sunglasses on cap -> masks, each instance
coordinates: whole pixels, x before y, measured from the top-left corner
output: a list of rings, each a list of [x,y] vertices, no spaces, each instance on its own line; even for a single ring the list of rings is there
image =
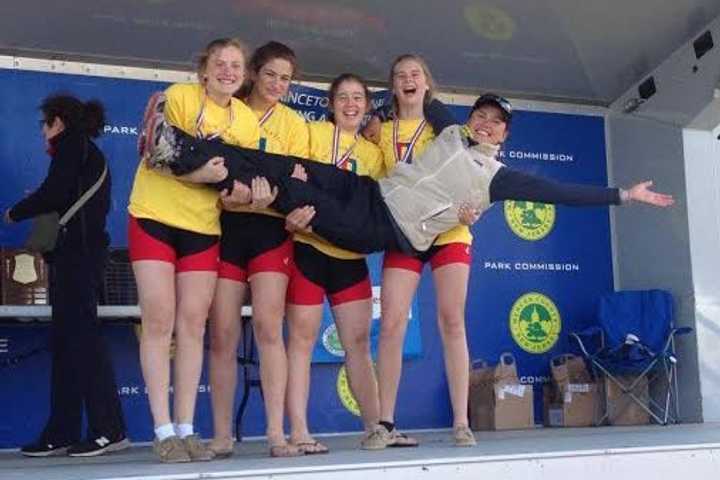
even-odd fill
[[[473,106],[472,112],[483,105],[489,104],[493,104],[497,106],[504,112],[506,121],[512,117],[513,109],[512,104],[508,100],[503,97],[493,94],[482,94],[476,101]]]

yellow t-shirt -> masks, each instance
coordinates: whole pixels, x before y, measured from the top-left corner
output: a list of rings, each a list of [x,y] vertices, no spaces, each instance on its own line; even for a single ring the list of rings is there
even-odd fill
[[[274,108],[271,115],[260,126],[260,136],[258,148],[269,153],[307,158],[309,153],[309,136],[307,124],[302,116],[293,109],[282,104],[278,103]],[[246,212],[264,214],[279,217],[284,216],[271,209],[254,210],[244,206],[228,209],[235,212]],[[260,111],[253,111],[259,121],[266,112]]]
[[[393,133],[393,121],[384,122],[381,127],[379,146],[382,151],[385,167],[388,174],[394,169],[398,158],[402,159],[406,153],[412,138],[419,127],[422,119],[398,120],[398,146],[394,146]],[[464,225],[460,225],[438,236],[434,245],[445,245],[451,243],[458,243],[471,244],[473,238],[468,227]],[[431,126],[427,123],[418,138],[409,157],[409,161],[416,161],[427,146],[435,137]]]
[[[352,146],[352,151],[346,162],[340,167],[354,172],[359,175],[365,175],[377,179],[384,175],[384,168],[382,154],[379,148],[374,144],[366,140],[361,136],[356,137],[346,132],[341,132],[336,157],[340,160]],[[309,159],[326,164],[333,164],[333,141],[335,130],[334,124],[330,122],[311,122],[309,126],[310,144]],[[311,245],[323,253],[332,257],[342,259],[363,259],[364,255],[337,247],[316,234],[296,233],[293,240]]]
[[[260,127],[260,134],[259,149],[270,153],[307,158],[309,153],[309,137],[308,126],[303,117],[293,109],[285,105],[278,103],[274,108],[272,113]],[[266,112],[254,111],[259,121]]]
[[[218,192],[206,185],[182,181],[176,177],[157,172],[141,162],[137,169],[129,204],[129,213],[138,218],[148,218],[170,226],[204,234],[220,235]],[[203,87],[197,84],[174,84],[166,90],[167,101],[165,107],[165,116],[169,123],[192,135],[196,135],[196,122],[204,103],[205,109],[201,130],[206,136],[216,132],[222,132],[220,137],[226,143],[247,148],[257,148],[259,137],[259,130],[256,116],[242,101],[232,98],[231,103],[233,122],[227,129],[230,116],[227,109],[219,106],[205,96]]]

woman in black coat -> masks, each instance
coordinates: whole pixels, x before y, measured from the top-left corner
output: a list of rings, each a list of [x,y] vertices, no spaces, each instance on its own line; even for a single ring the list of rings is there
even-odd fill
[[[71,456],[92,456],[129,447],[110,357],[101,335],[97,309],[97,303],[109,242],[105,224],[110,202],[110,178],[105,157],[92,140],[100,134],[104,125],[104,109],[98,101],[83,102],[70,95],[58,95],[45,98],[40,107],[43,116],[42,131],[51,160],[47,176],[38,189],[5,212],[5,220],[8,224],[55,211],[61,216],[94,184],[99,183],[99,187],[90,199],[73,215],[59,235],[54,249],[46,255],[50,270],[50,301],[52,306],[51,341],[52,362],[49,418],[43,431],[35,442],[21,448],[22,455],[38,457],[67,454]],[[81,432],[84,407],[87,419],[88,430],[84,441]]]

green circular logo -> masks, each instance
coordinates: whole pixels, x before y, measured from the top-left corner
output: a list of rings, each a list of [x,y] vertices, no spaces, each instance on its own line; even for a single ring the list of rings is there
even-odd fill
[[[487,39],[497,41],[505,41],[509,40],[513,37],[516,25],[513,19],[504,11],[496,7],[474,3],[464,7],[464,17],[473,32]]]
[[[335,324],[333,323],[328,326],[322,333],[322,343],[327,352],[335,356],[340,357],[345,357],[345,352],[342,343],[339,338],[339,336]]]
[[[340,369],[338,375],[336,385],[337,392],[343,406],[351,413],[356,416],[360,416],[360,411],[359,406],[351,390],[349,383],[345,366],[343,365]]]
[[[533,241],[540,240],[549,234],[554,226],[556,213],[554,205],[525,201],[518,201],[508,200],[504,202],[504,210],[506,221],[513,232],[522,239]]]
[[[561,329],[561,319],[558,309],[551,299],[544,295],[536,292],[531,292],[523,295],[515,301],[510,311],[509,322],[512,337],[521,348],[530,353],[538,354],[546,352],[552,348],[558,340]]]

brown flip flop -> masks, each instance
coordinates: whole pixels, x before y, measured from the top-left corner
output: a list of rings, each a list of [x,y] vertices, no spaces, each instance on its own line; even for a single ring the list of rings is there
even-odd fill
[[[276,458],[296,457],[305,455],[305,452],[299,448],[293,445],[287,443],[285,444],[271,445],[269,449],[269,453],[271,457]]]
[[[326,454],[329,453],[329,448],[325,445],[316,440],[306,441],[293,444],[301,451],[306,455]]]
[[[388,433],[390,437],[386,447],[394,448],[417,447],[419,444],[418,440],[405,434],[398,431],[397,429],[394,429]]]

